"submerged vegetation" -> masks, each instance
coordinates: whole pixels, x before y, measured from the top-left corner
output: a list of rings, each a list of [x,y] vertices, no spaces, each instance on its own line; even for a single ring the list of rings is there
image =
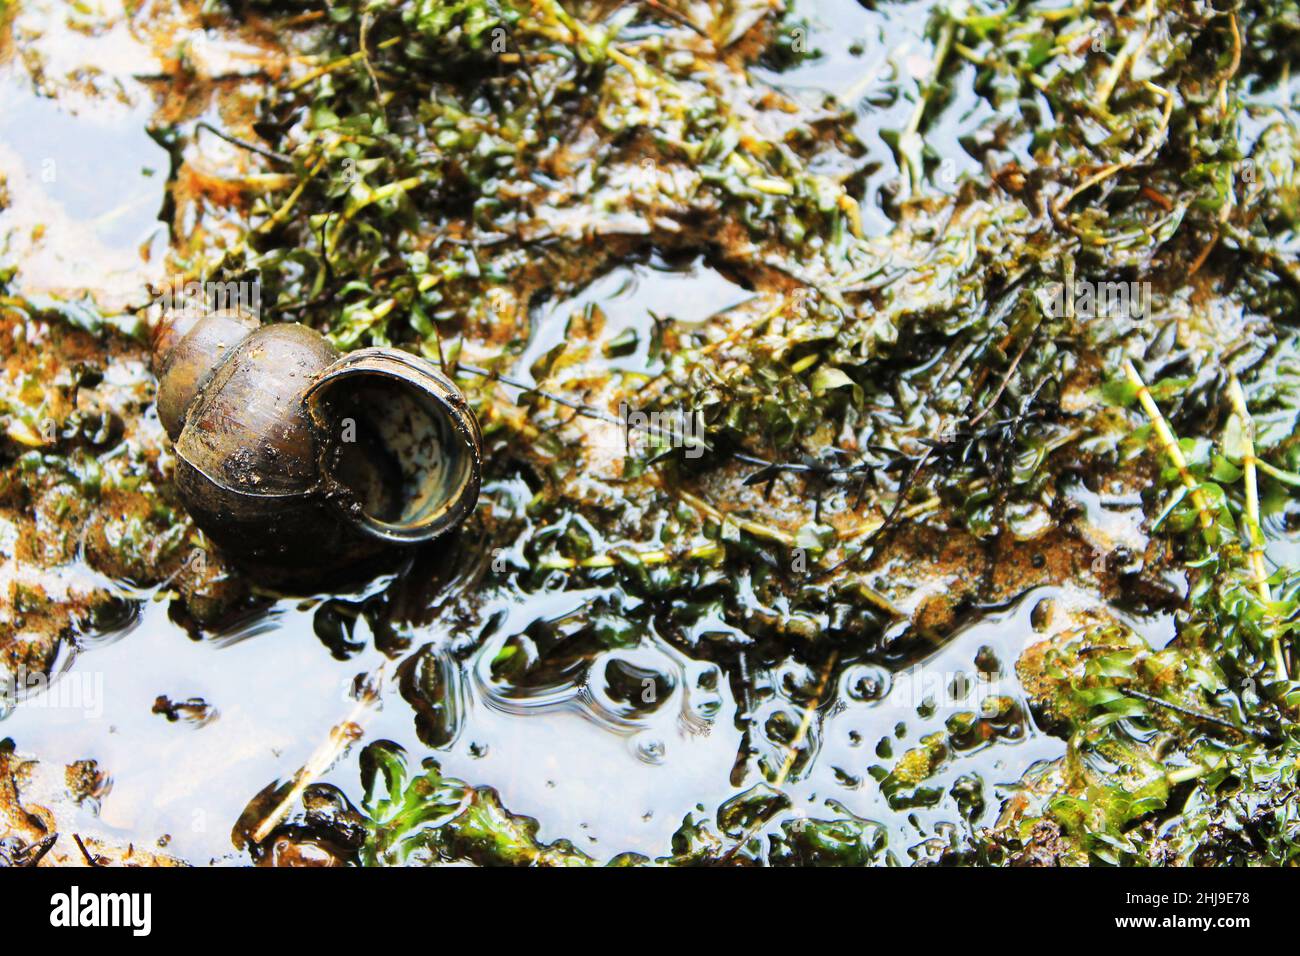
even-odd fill
[[[220,181],[194,172],[199,123],[184,115],[153,130],[172,155],[172,261],[186,279],[259,281],[265,317],[311,324],[341,349],[396,344],[441,364],[469,394],[483,427],[489,481],[472,522],[434,557],[418,558],[370,593],[321,599],[315,629],[335,657],[353,657],[359,620],[387,659],[426,754],[339,724],[314,773],[354,746],[360,781],[320,783],[307,770],[258,796],[235,831],[257,860],[279,860],[287,841],[344,862],[513,864],[1291,864],[1300,849],[1300,673],[1297,669],[1300,365],[1294,57],[1300,52],[1300,8],[1292,3],[899,2],[874,4],[845,88],[813,94],[786,81],[821,62],[816,3],[504,0],[208,3],[203,22],[276,33],[286,52],[248,110],[219,131],[249,168]],[[20,262],[6,272],[0,332],[12,341],[0,385],[0,558],[0,616],[3,663],[50,671],[61,646],[124,615],[121,581],[176,593],[172,617],[198,634],[244,620],[269,597],[204,543],[176,505],[143,371],[142,329],[158,309],[145,294],[125,313],[24,292]],[[664,742],[645,735],[673,707],[676,733],[701,737],[733,716],[740,743],[725,799],[697,804],[667,845],[647,852],[580,846],[508,808],[510,797],[442,769],[474,695],[500,711],[583,707],[654,763]],[[590,283],[628,264],[712,273],[744,294],[707,318],[626,322],[594,305],[564,310]],[[966,647],[953,637],[1036,589],[1024,647]],[[696,442],[661,424],[630,440],[626,408],[703,426]],[[1009,770],[987,758],[1055,737],[1064,748]],[[99,573],[94,588],[52,586],[75,559]],[[518,607],[556,594],[572,598],[530,618]],[[172,67],[197,85],[206,79],[182,50]],[[108,376],[100,407],[83,400]],[[901,44],[897,23],[924,23]],[[1116,501],[1142,518],[1116,522]]]

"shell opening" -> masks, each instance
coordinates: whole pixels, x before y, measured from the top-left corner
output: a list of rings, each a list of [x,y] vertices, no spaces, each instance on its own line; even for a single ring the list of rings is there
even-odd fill
[[[481,440],[476,420],[456,386],[425,361],[391,349],[368,349],[346,355],[323,372],[305,393],[306,407],[321,439],[321,472],[332,501],[364,532],[390,542],[414,542],[431,539],[455,526],[473,509],[479,491]]]

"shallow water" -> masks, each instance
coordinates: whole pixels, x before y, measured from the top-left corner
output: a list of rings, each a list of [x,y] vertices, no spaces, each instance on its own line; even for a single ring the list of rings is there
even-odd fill
[[[575,314],[581,315],[587,309],[598,308],[605,317],[603,345],[625,341],[628,346],[614,350],[607,363],[609,369],[654,375],[662,369],[662,361],[650,356],[656,322],[673,322],[689,325],[703,321],[748,301],[752,294],[710,266],[701,255],[669,260],[656,254],[644,262],[634,262],[620,266],[589,283],[578,295],[557,301],[549,300],[536,303],[530,311],[530,340],[516,364],[518,378],[535,385],[530,368],[549,351],[565,341],[567,324]]]
[[[862,212],[864,232],[874,236],[888,232],[893,224],[884,207],[897,188],[901,174],[898,155],[890,140],[907,127],[919,103],[921,89],[932,73],[935,44],[926,30],[937,4],[934,0],[906,3],[863,4],[853,0],[818,0],[798,6],[800,15],[806,19],[806,35],[797,38],[818,55],[785,70],[755,69],[754,76],[803,101],[850,112],[855,118],[853,129],[865,152],[846,168],[817,170],[841,178],[857,174],[865,178]],[[963,175],[980,171],[979,163],[966,151],[961,141],[993,114],[987,103],[975,95],[972,82],[958,80],[948,85],[957,97],[949,102],[927,104],[926,141],[942,159],[929,165],[929,183],[936,191],[953,192]],[[974,73],[969,64],[962,69]]]
[[[92,293],[101,305],[110,309],[140,302],[143,283],[159,276],[168,241],[166,226],[159,220],[170,164],[166,151],[147,133],[156,105],[148,89],[134,78],[133,71],[147,69],[155,62],[147,46],[128,33],[119,19],[100,32],[77,29],[75,15],[50,2],[23,3],[13,28],[24,53],[0,64],[0,170],[9,200],[0,206],[0,247],[6,258],[22,262],[15,288],[28,295],[55,293],[71,297]]]
[[[356,620],[350,656],[340,661],[317,637],[314,623],[324,599],[282,600],[232,633],[194,640],[168,619],[166,600],[147,600],[135,622],[109,639],[90,639],[43,695],[24,701],[0,726],[22,749],[57,764],[92,758],[112,779],[110,788],[73,823],[138,845],[162,839],[168,853],[193,861],[238,862],[247,858],[231,845],[231,827],[251,800],[269,784],[287,782],[355,705],[350,693],[358,674],[385,674],[378,704],[361,717],[365,740],[392,739],[416,759],[434,755],[448,775],[497,789],[507,809],[538,818],[541,842],[565,838],[599,861],[628,850],[661,857],[687,813],[714,808],[764,779],[759,766],[779,764],[787,754],[764,729],[785,717],[797,723],[802,694],[816,677],[793,658],[748,674],[757,692],[749,712],[732,697],[730,674],[652,637],[637,647],[589,655],[548,685],[520,686],[492,677],[491,662],[503,642],[537,620],[552,621],[583,607],[605,592],[590,589],[528,595],[506,589],[488,600],[483,618],[495,620],[495,633],[466,655],[456,653],[467,637],[446,619],[403,631],[412,648],[400,658],[432,660],[443,668],[444,701],[458,715],[438,746],[429,746],[390,660],[375,647],[364,615]],[[1026,646],[1039,638],[1030,617],[1044,600],[1064,610],[1094,603],[1087,595],[1066,589],[1037,588],[1006,607],[981,613],[937,650],[892,670],[870,660],[841,659],[784,789],[792,801],[791,815],[822,819],[842,816],[835,805],[887,827],[891,852],[899,862],[956,817],[950,791],[972,774],[984,783],[985,804],[970,822],[991,826],[1001,802],[1035,763],[1061,757],[1065,744],[1035,727],[1013,665]],[[1016,714],[990,741],[956,753],[925,784],[934,805],[892,807],[870,775],[871,767],[887,767],[958,713],[979,713],[985,700],[1010,697]],[[320,777],[360,803],[359,744]],[[160,694],[176,703],[199,699],[210,708],[206,720],[170,720],[153,709]],[[731,776],[748,727],[760,763]],[[653,702],[640,694],[647,676],[656,683]]]
[[[241,859],[231,845],[230,829],[249,801],[274,780],[288,780],[353,706],[349,695],[355,675],[393,667],[366,637],[364,618],[352,637],[361,649],[344,662],[335,658],[313,633],[313,618],[321,602],[285,600],[234,637],[193,640],[168,620],[165,601],[147,601],[136,623],[111,641],[79,652],[45,695],[23,702],[2,725],[3,732],[46,761],[96,760],[113,781],[98,803],[98,830],[136,844],[164,838],[168,852],[195,861]],[[753,773],[735,785],[728,779],[749,718],[732,698],[729,681],[707,679],[715,665],[694,660],[655,638],[634,649],[599,653],[550,686],[521,688],[493,680],[489,664],[504,639],[536,620],[557,618],[598,596],[596,591],[570,591],[532,596],[514,594],[488,606],[505,613],[495,634],[460,664],[449,659],[455,631],[437,623],[412,630],[413,655],[442,654],[461,713],[450,742],[433,750],[420,740],[412,710],[393,678],[384,683],[378,707],[364,719],[365,739],[396,740],[415,757],[433,753],[447,774],[498,789],[507,809],[539,818],[543,842],[565,837],[598,860],[626,851],[662,856],[683,817],[699,804],[709,810],[760,779]],[[897,755],[995,692],[1024,700],[1011,668],[1033,633],[1028,616],[1040,599],[1071,597],[1044,588],[964,629],[931,656],[893,673],[866,662],[843,662],[821,711],[825,720],[808,737],[815,757],[792,774],[786,786],[796,808],[813,817],[831,816],[825,801],[836,800],[855,814],[889,825],[895,851],[919,842],[936,822],[953,819],[950,808],[890,810],[869,775],[879,740],[889,738]],[[1013,785],[1033,762],[1060,756],[1063,742],[1039,733],[1028,719],[998,744],[954,760],[927,783],[946,791],[962,774],[977,773],[998,793]],[[651,705],[620,706],[611,696],[611,672],[620,667],[635,675],[660,675],[667,690]],[[752,720],[760,726],[790,705],[781,671],[801,666],[792,662],[752,676],[777,690],[755,706]],[[151,712],[160,694],[175,702],[199,698],[215,711],[201,724]],[[322,778],[360,802],[356,747]],[[992,648],[1003,668],[997,679],[976,680],[974,658],[981,648]],[[991,788],[985,817],[998,809]]]
[[[18,173],[39,182],[47,199],[58,205],[71,221],[84,225],[104,246],[135,247],[165,232],[158,218],[168,165],[167,153],[143,131],[152,110],[135,108],[122,117],[70,112],[56,100],[38,96],[11,77],[0,86],[0,138],[17,161]]]

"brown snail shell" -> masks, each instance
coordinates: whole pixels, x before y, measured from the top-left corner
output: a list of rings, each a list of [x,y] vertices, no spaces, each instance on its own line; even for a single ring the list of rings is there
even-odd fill
[[[233,557],[260,564],[300,569],[339,566],[374,555],[385,544],[410,544],[429,540],[457,526],[474,508],[481,480],[481,434],[475,416],[457,386],[425,360],[393,348],[366,349],[341,356],[323,336],[303,324],[260,325],[248,315],[230,310],[203,314],[181,311],[166,314],[154,331],[154,364],[158,379],[157,414],[176,448],[176,487],[197,525]]]

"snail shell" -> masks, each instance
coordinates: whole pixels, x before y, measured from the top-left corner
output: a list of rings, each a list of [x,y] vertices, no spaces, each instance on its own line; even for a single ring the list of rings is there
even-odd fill
[[[342,565],[374,555],[385,543],[408,544],[429,540],[457,526],[474,509],[481,481],[481,435],[476,418],[458,387],[426,361],[396,349],[373,347],[342,356],[318,332],[299,324],[260,325],[245,313],[176,311],[165,315],[153,335],[158,415],[176,450],[176,487],[197,525],[232,556],[255,563],[302,569]]]

